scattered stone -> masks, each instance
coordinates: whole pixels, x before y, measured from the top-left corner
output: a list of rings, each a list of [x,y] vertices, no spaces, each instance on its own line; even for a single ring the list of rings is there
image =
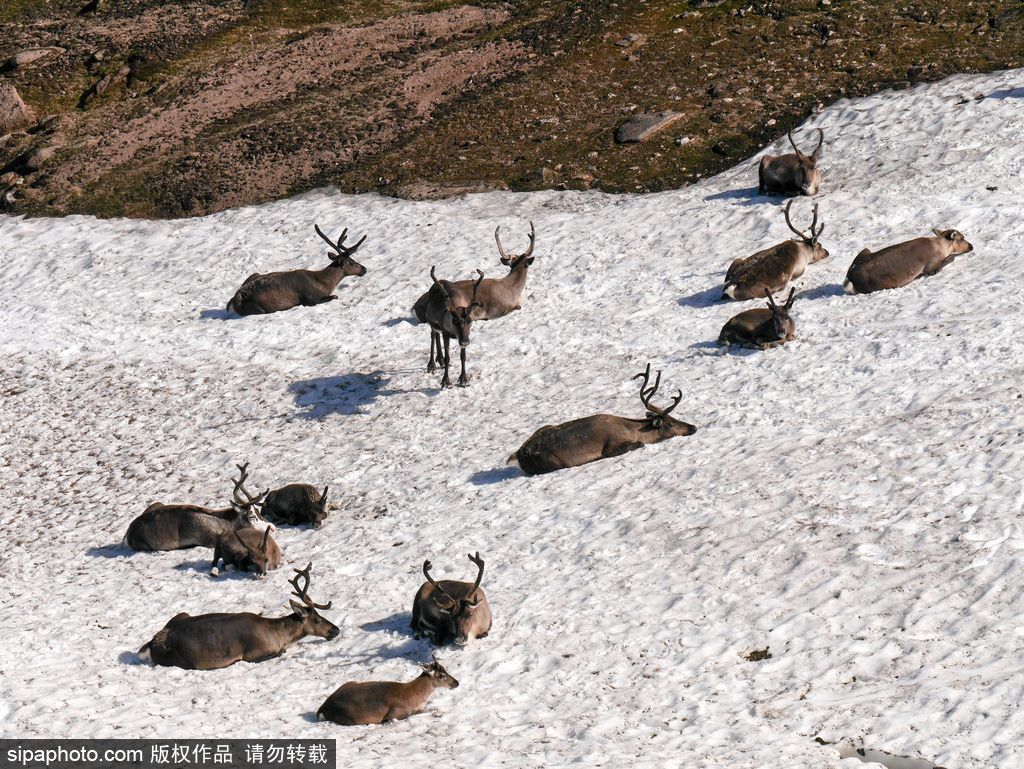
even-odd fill
[[[619,144],[640,142],[647,139],[682,117],[682,113],[669,110],[656,113],[642,113],[632,117],[616,129],[614,139]]]
[[[6,189],[20,184],[24,182],[24,178],[15,172],[8,172],[0,175],[0,189]]]
[[[725,115],[722,113],[715,113],[710,116],[710,120],[715,123],[723,123],[725,120]]]
[[[748,661],[761,661],[772,658],[772,655],[769,650],[770,647],[766,647],[761,650],[753,650],[743,657]]]
[[[118,83],[127,83],[128,78],[131,73],[131,68],[126,65],[115,72],[109,73],[103,77],[95,84],[82,94],[78,104],[79,108],[83,108],[94,98],[102,95],[112,86]]]
[[[25,49],[15,54],[8,59],[2,68],[2,71],[9,71],[20,69],[27,68],[39,61],[54,54],[63,53],[66,49],[55,47],[45,47]]]
[[[433,183],[423,179],[419,179],[396,188],[395,195],[401,198],[413,200],[438,200],[468,194],[505,190],[509,189],[508,184],[502,180],[490,181],[473,181],[450,183]]]
[[[57,152],[57,147],[51,146],[46,146],[37,148],[28,152],[24,157],[21,164],[22,168],[27,172],[32,173],[40,170]]]
[[[0,135],[4,135],[21,129],[31,124],[34,119],[32,111],[23,101],[14,86],[8,83],[0,83]]]
[[[542,167],[529,172],[523,180],[530,184],[552,184],[557,178],[557,173],[549,167]]]
[[[681,147],[689,143],[691,140],[689,136],[683,136],[675,138],[675,145]]]

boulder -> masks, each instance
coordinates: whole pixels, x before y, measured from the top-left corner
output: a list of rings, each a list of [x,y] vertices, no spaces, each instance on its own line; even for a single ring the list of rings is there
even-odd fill
[[[635,115],[617,128],[615,132],[615,142],[621,144],[644,141],[673,123],[684,115],[681,113],[669,110],[656,113],[644,113]]]
[[[8,83],[0,83],[0,136],[19,130],[31,124],[34,118],[33,114],[21,98],[14,86]]]

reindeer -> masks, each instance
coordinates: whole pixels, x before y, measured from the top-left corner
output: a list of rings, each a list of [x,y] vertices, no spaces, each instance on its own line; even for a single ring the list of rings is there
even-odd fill
[[[268,526],[261,536],[255,528],[233,529],[229,533],[221,535],[214,549],[211,575],[215,577],[220,575],[219,564],[223,559],[225,570],[232,566],[240,571],[246,572],[252,569],[261,578],[266,577],[269,570],[278,569],[281,563],[281,555],[280,546],[270,537],[271,530]]]
[[[794,299],[795,289],[791,289],[786,303],[781,307],[776,304],[770,291],[766,289],[765,293],[768,300],[767,308],[756,308],[744,311],[731,318],[724,326],[718,339],[718,344],[723,345],[739,344],[744,346],[763,350],[780,345],[795,338],[795,324],[789,314]]]
[[[325,486],[322,493],[310,484],[290,484],[268,493],[262,508],[263,514],[278,522],[293,525],[309,523],[315,528],[320,528],[328,513],[327,498],[329,487]]]
[[[427,368],[428,373],[436,372],[435,359],[435,348],[438,356],[438,363],[445,367],[440,387],[445,388],[450,386],[449,370],[450,362],[449,344],[451,339],[457,339],[460,348],[461,368],[458,386],[463,387],[468,386],[469,380],[466,370],[466,349],[470,343],[470,333],[474,310],[481,305],[476,297],[485,273],[477,269],[479,277],[473,285],[471,294],[466,288],[459,288],[457,283],[437,280],[433,265],[430,273],[434,284],[428,293],[428,300],[425,312],[425,318],[431,329],[431,348]],[[444,351],[441,358],[441,341],[443,337]]]
[[[535,243],[535,230],[531,220],[528,249],[520,255],[508,255],[503,248],[499,235],[500,227],[496,227],[494,235],[502,264],[510,268],[509,273],[501,279],[486,279],[481,282],[477,299],[482,307],[474,313],[474,320],[489,320],[502,317],[521,308],[520,301],[526,282],[528,269],[536,258],[532,256]],[[413,312],[420,323],[426,323],[426,308],[430,291],[421,295],[414,305]],[[472,289],[473,280],[463,280],[454,283],[459,290],[468,291]],[[436,362],[440,365],[444,365],[438,349]]]
[[[150,658],[155,665],[179,667],[192,670],[207,670],[227,667],[239,661],[260,662],[279,656],[292,644],[308,635],[331,640],[340,634],[339,628],[321,616],[317,610],[330,609],[332,603],[316,604],[308,597],[311,563],[303,570],[295,569],[296,577],[289,581],[295,588],[294,594],[303,602],[289,601],[293,613],[276,619],[248,612],[206,614],[193,617],[186,613],[178,613],[147,643],[138,651],[139,657]],[[298,584],[300,578],[305,580],[302,588]]]
[[[605,414],[599,414],[556,425],[547,425],[537,430],[508,460],[509,464],[517,465],[528,475],[537,475],[620,455],[673,437],[690,435],[696,432],[696,427],[668,416],[679,404],[683,396],[681,390],[668,408],[658,408],[650,402],[660,386],[660,370],[653,386],[648,387],[651,368],[649,363],[644,371],[632,379],[644,378],[640,390],[640,399],[646,410],[645,418],[635,419]]]
[[[233,480],[234,489],[230,507],[223,509],[211,509],[193,505],[169,505],[153,503],[131,523],[122,543],[135,551],[161,551],[201,547],[215,547],[222,538],[233,530],[251,528],[261,531],[275,528],[262,519],[257,510],[266,492],[253,496],[245,489],[244,484],[248,474],[248,464],[236,465],[240,472],[239,480]]]
[[[933,229],[934,237],[922,237],[884,248],[874,253],[866,248],[857,254],[847,274],[843,289],[850,294],[860,294],[905,286],[920,277],[934,275],[953,262],[957,256],[973,251],[973,247],[960,232],[954,229],[941,230]]]
[[[327,267],[319,270],[301,269],[263,274],[255,273],[246,278],[242,285],[227,305],[227,310],[243,315],[263,314],[286,310],[299,306],[312,306],[328,302],[338,298],[334,292],[344,276],[362,276],[366,274],[366,268],[353,260],[352,256],[365,240],[365,235],[352,247],[343,246],[347,233],[347,227],[336,242],[327,237],[318,226],[314,225],[317,234],[331,246],[335,253],[327,255],[331,262]]]
[[[797,235],[796,239],[788,240],[747,257],[734,260],[727,271],[722,299],[746,300],[763,296],[766,290],[772,293],[784,290],[788,283],[802,275],[808,264],[820,261],[829,256],[829,252],[818,242],[825,224],[816,228],[818,220],[818,205],[813,205],[813,218],[809,234],[795,228],[790,219],[790,211],[793,201],[789,201],[783,212],[787,226]]]
[[[813,196],[817,193],[821,183],[821,174],[817,167],[823,141],[823,131],[817,128],[819,136],[818,145],[812,154],[808,155],[802,153],[797,146],[790,131],[787,135],[795,153],[780,155],[766,155],[762,157],[759,166],[759,194],[774,193],[788,196],[793,195]]]
[[[388,721],[404,719],[423,711],[427,701],[437,688],[455,689],[460,685],[435,658],[431,663],[421,665],[423,672],[413,681],[403,683],[383,681],[365,682],[347,682],[330,695],[317,712],[317,720],[326,720],[342,725],[359,725],[380,724]]]
[[[479,568],[475,583],[449,580],[435,582],[428,572],[433,567],[429,560],[424,560],[423,571],[426,581],[414,596],[411,625],[416,637],[427,636],[434,644],[443,645],[452,640],[459,645],[465,645],[477,638],[487,637],[492,625],[491,614],[486,596],[480,585],[484,569],[484,562],[478,553],[467,557]]]

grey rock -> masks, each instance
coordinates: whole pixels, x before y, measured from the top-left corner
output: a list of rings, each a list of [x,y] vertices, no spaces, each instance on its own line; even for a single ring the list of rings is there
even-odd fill
[[[620,144],[640,142],[649,138],[682,117],[682,113],[669,110],[656,113],[644,113],[633,116],[615,130],[615,141]]]
[[[58,47],[41,47],[27,49],[20,51],[9,58],[2,69],[5,71],[26,68],[45,58],[58,53],[63,53],[65,49]]]
[[[0,83],[0,136],[28,126],[33,121],[34,116],[31,110],[23,101],[14,86],[8,83]]]

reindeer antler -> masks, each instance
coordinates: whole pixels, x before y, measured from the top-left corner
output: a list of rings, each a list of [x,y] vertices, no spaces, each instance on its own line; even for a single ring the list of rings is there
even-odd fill
[[[649,415],[661,417],[666,417],[678,406],[682,399],[683,395],[681,390],[678,390],[671,406],[663,409],[655,406],[650,402],[651,398],[655,395],[660,385],[661,371],[658,371],[654,385],[648,388],[648,384],[650,375],[651,367],[650,363],[648,363],[645,371],[635,375],[632,379],[642,378],[640,398]]]
[[[473,291],[471,301],[469,306],[472,308],[475,305],[483,306],[481,305],[483,304],[477,301],[477,292],[479,287],[481,283],[484,278],[484,274],[481,270],[477,269],[477,272],[479,276],[473,287]]]
[[[432,567],[432,562],[428,559],[423,562],[423,573],[428,582],[442,595],[450,601],[453,606],[459,603],[450,595],[433,579],[429,573],[429,571]]]
[[[321,231],[318,225],[314,224],[315,232],[326,242],[341,256],[349,256],[356,251],[365,240],[367,236],[365,235],[353,246],[350,247],[342,245],[347,235],[348,229],[344,229],[337,242],[333,241]]]
[[[451,298],[448,292],[445,288],[443,284],[436,278],[435,272],[436,266],[431,267],[430,275],[434,283],[439,289],[448,302],[451,305]]]
[[[530,256],[534,250],[535,240],[535,232],[532,220],[530,224],[531,229],[528,237],[530,242],[528,249],[522,255],[509,257],[503,248],[499,235],[500,225],[495,229],[495,238],[502,263],[507,265],[519,258],[525,258]]]
[[[249,462],[236,466],[240,472],[240,476],[237,480],[232,479],[234,484],[233,499],[236,504],[246,507],[262,504],[262,500],[269,492],[269,488],[256,496],[251,495],[245,488],[244,484],[248,476],[248,470]],[[245,494],[245,499],[241,499],[241,494]]]
[[[477,589],[479,588],[484,570],[484,562],[480,557],[479,550],[474,554],[468,554],[469,560],[478,566],[478,573],[475,582],[467,595],[467,603],[470,603],[469,598],[474,595]],[[474,606],[479,603],[479,599],[475,602],[470,604]]]
[[[331,608],[333,602],[329,601],[325,604],[319,604],[312,601],[307,594],[310,581],[310,572],[312,564],[310,561],[304,570],[294,569],[296,573],[296,577],[287,581],[295,588],[294,595],[300,598],[304,604],[312,608],[325,610]],[[299,582],[300,578],[304,580],[303,586],[300,589]]]

